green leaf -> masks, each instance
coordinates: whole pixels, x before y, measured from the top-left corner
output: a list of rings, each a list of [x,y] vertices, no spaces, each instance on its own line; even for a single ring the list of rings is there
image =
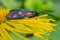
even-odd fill
[[[48,13],[58,18],[60,18],[60,1],[58,0],[54,0],[54,2],[53,0],[54,4],[51,10],[55,11],[51,13]]]
[[[48,39],[51,40],[60,40],[60,20],[57,20],[56,24],[58,25],[56,26],[55,27],[56,31],[51,33]]]
[[[3,9],[4,9],[4,7],[0,5],[0,10]]]
[[[12,9],[20,9],[21,5],[21,0],[20,1],[18,0],[2,0],[3,5],[7,8]]]
[[[50,1],[46,0],[26,0],[25,4],[25,8],[29,10],[39,11],[40,12],[42,10],[50,10],[53,5],[53,2],[49,0]]]

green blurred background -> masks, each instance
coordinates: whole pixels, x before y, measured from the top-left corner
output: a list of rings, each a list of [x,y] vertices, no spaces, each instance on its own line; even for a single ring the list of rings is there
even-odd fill
[[[32,10],[38,12],[43,12],[40,14],[44,14],[42,13],[44,12],[48,14],[57,21],[54,23],[59,24],[55,27],[53,27],[57,30],[56,31],[51,33],[49,37],[48,35],[47,38],[50,40],[60,40],[60,0],[0,0],[0,10],[3,9],[7,9],[5,8],[12,9],[21,9]],[[27,37],[31,40],[42,40],[39,38],[37,38],[30,35],[26,35],[22,34],[24,36],[29,36]],[[9,34],[13,37],[14,40],[21,40],[19,38],[12,33]],[[44,10],[50,10],[54,12],[52,12],[46,11]]]

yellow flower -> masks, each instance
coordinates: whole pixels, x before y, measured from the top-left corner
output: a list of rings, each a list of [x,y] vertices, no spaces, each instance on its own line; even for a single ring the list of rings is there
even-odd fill
[[[13,40],[13,38],[9,35],[8,31],[9,31],[15,34],[15,35],[17,35],[19,38],[21,38],[22,40],[30,40],[29,39],[21,35],[21,34],[18,33],[23,33],[23,34],[33,34],[35,37],[42,38],[43,40],[48,40],[44,37],[42,35],[48,35],[51,32],[56,30],[53,28],[53,26],[56,26],[56,24],[51,23],[50,21],[56,21],[51,18],[48,19],[47,18],[42,18],[47,15],[39,16],[38,17],[34,17],[34,18],[24,18],[24,19],[20,19],[20,20],[8,20],[5,17],[11,11],[9,9],[5,9],[5,10],[0,10],[0,40]],[[7,31],[7,30],[9,30]]]

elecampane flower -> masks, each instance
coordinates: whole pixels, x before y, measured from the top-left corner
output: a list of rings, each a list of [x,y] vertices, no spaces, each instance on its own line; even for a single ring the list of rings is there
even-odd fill
[[[18,20],[9,20],[4,17],[11,11],[8,9],[4,9],[6,10],[0,10],[0,40],[13,40],[13,39],[9,33],[8,31],[12,32],[13,33],[17,36],[23,40],[29,40],[29,39],[25,37],[18,33],[28,34],[32,34],[36,37],[41,38],[44,40],[48,40],[43,36],[41,35],[47,35],[51,32],[56,30],[52,27],[57,25],[50,22],[51,21],[56,21],[51,18],[47,19],[49,18],[44,18],[41,16],[30,18],[26,18]],[[47,15],[42,15],[45,16]]]

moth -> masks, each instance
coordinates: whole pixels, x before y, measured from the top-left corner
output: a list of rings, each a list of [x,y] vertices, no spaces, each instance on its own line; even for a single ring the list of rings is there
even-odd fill
[[[11,10],[10,13],[9,12],[6,16],[6,18],[10,20],[21,19],[28,17],[29,18],[34,17],[38,15],[37,12],[28,10],[19,10],[15,9],[17,10]]]

